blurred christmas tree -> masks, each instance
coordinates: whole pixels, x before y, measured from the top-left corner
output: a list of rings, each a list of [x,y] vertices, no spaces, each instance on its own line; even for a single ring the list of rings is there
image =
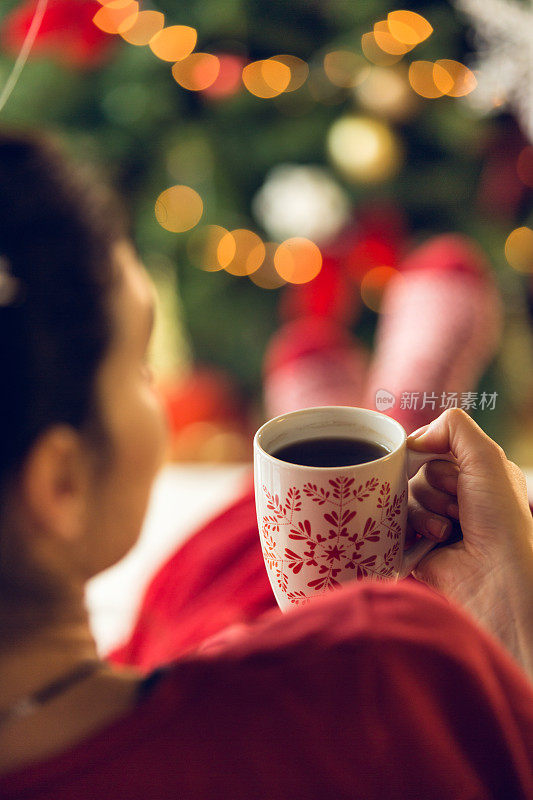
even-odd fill
[[[103,33],[91,20],[102,5],[94,0],[49,0],[48,18],[15,91],[3,110],[3,120],[53,128],[65,133],[74,153],[98,160],[130,200],[139,252],[153,275],[176,268],[182,330],[175,326],[175,369],[188,359],[227,370],[248,397],[258,402],[261,394],[261,366],[266,343],[283,317],[317,306],[317,294],[326,294],[324,313],[339,314],[364,344],[372,345],[380,304],[361,298],[360,284],[372,268],[396,268],[412,244],[440,232],[460,232],[475,239],[492,262],[510,316],[500,360],[483,377],[479,389],[499,393],[497,413],[472,413],[492,437],[506,438],[502,418],[531,400],[531,344],[528,311],[531,254],[509,266],[504,247],[512,230],[532,228],[533,149],[511,113],[484,116],[459,95],[470,93],[472,73],[462,68],[478,45],[473,29],[480,24],[463,0],[460,11],[445,2],[412,2],[408,7],[420,17],[397,15],[388,27],[389,13],[405,7],[374,0],[362,4],[340,0],[205,0],[140,2],[142,11],[157,11],[166,26],[188,26],[197,32],[195,52],[217,55],[219,62],[181,60],[179,69],[128,34]],[[287,286],[279,262],[273,269],[274,248],[243,236],[244,257],[226,253],[225,269],[219,269],[225,232],[237,229],[256,232],[264,242],[304,237],[319,244],[324,260],[320,276],[299,275],[300,286]],[[27,0],[4,0],[0,25],[0,83],[6,80],[36,4]],[[201,222],[180,233],[166,218],[173,201],[155,203],[165,189],[177,185],[191,186],[201,199]],[[298,58],[273,61],[257,78],[254,63],[282,54]],[[265,259],[257,273],[246,274],[257,247]],[[342,273],[342,293],[332,289],[335,271]]]

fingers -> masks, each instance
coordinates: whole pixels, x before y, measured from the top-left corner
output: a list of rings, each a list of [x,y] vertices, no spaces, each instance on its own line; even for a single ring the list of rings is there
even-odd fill
[[[431,512],[414,498],[410,498],[408,505],[408,526],[418,533],[436,540],[441,541],[449,536],[452,530],[452,523],[448,518],[440,514]]]
[[[426,481],[430,486],[434,488],[455,496],[457,495],[457,487],[460,470],[455,463],[443,461],[435,460],[425,464],[421,471],[415,477],[412,482],[413,486]]]
[[[410,449],[422,452],[433,452],[444,453],[450,451],[456,457],[459,468],[475,464],[486,470],[488,465],[499,463],[506,457],[502,448],[488,436],[464,410],[457,408],[445,411],[428,425],[414,432],[407,440],[407,444]]]

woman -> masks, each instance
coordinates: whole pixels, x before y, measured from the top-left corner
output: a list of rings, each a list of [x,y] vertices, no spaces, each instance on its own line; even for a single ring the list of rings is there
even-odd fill
[[[67,162],[55,143],[24,133],[0,135],[0,361],[4,380],[0,411],[3,429],[0,469],[0,790],[1,798],[164,798],[533,797],[533,691],[524,670],[533,678],[533,526],[522,474],[464,412],[446,412],[411,442],[414,448],[455,453],[459,468],[437,461],[411,482],[410,522],[423,534],[430,515],[449,526],[449,501],[456,502],[465,540],[428,555],[415,577],[460,602],[503,643],[521,666],[454,605],[420,585],[354,584],[284,616],[271,611],[234,642],[194,653],[143,679],[134,669],[117,669],[98,659],[82,598],[85,581],[126,554],[139,534],[153,479],[163,458],[165,427],[145,359],[153,318],[153,288],[132,247],[123,215],[114,198]]]

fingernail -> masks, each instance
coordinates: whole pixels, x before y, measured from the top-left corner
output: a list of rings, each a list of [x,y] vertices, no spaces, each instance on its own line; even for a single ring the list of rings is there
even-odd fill
[[[459,518],[459,509],[457,504],[455,503],[450,503],[447,509],[447,514],[456,518]]]
[[[423,426],[418,429],[417,429],[406,438],[410,439],[414,439],[419,437],[424,433],[426,432],[426,426]]]
[[[436,518],[429,518],[426,522],[427,530],[428,528],[429,533],[436,537],[436,538],[441,539],[444,537],[446,531],[447,525],[440,520]]]

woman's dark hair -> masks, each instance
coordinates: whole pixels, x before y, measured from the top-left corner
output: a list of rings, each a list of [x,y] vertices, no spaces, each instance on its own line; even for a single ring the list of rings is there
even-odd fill
[[[123,206],[114,193],[96,174],[95,168],[73,163],[67,156],[56,135],[0,128],[0,492],[15,474],[39,436],[54,423],[66,423],[82,431],[105,433],[99,423],[94,390],[96,372],[110,343],[112,332],[110,297],[116,278],[112,257],[113,243],[129,236],[129,221]],[[6,576],[2,557],[6,543],[0,537],[0,595],[4,593]],[[4,499],[0,493],[0,519]]]

